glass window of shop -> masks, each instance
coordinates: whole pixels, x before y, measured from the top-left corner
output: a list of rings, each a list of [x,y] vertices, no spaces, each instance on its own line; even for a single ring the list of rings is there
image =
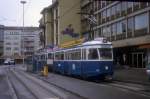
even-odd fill
[[[148,28],[148,14],[146,13],[143,14],[135,16],[135,30],[146,29]]]

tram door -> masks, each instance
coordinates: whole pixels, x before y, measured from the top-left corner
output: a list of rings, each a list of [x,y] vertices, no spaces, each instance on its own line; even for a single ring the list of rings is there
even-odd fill
[[[136,52],[138,53],[131,53],[130,57],[131,55],[131,63],[132,67],[139,68],[145,68],[145,59],[144,61],[145,57],[144,59],[144,53],[140,52]]]

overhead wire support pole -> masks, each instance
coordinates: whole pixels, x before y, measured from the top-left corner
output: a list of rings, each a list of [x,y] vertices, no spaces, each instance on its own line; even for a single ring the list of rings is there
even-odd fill
[[[25,50],[24,43],[24,4],[26,4],[26,1],[20,1],[20,2],[23,6],[23,23],[22,34],[21,39],[22,37],[22,41],[23,45],[22,43],[23,47],[23,49],[22,47],[23,51],[22,53],[23,55],[22,54],[23,58],[23,67],[24,65],[25,52],[24,54]]]

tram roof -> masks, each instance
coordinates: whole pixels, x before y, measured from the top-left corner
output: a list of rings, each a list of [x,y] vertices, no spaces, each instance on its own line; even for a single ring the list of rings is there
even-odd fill
[[[93,39],[95,40],[85,42],[80,45],[75,46],[71,48],[62,48],[55,50],[56,52],[59,51],[57,52],[62,51],[65,50],[63,51],[68,50],[69,50],[78,48],[88,46],[93,46],[106,45],[112,45],[112,43],[108,41],[104,38],[96,38],[98,39]]]

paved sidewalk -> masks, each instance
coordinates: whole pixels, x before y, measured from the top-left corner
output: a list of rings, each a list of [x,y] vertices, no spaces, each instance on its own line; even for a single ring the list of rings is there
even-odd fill
[[[122,68],[120,69],[116,69],[114,75],[114,79],[120,81],[128,82],[135,83],[143,84],[150,85],[150,80],[149,82],[148,75],[146,73],[146,69],[132,68]]]

